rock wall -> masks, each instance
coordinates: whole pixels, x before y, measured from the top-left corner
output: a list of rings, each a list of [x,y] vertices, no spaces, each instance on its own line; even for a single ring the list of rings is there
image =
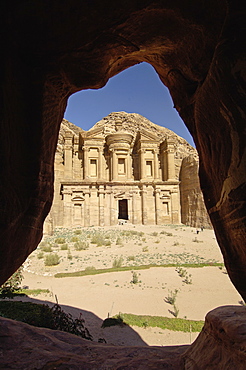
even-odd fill
[[[193,227],[200,227],[211,228],[212,226],[206,209],[204,204],[203,197],[200,188],[198,173],[198,161],[191,155],[183,159],[180,171],[180,190],[181,212],[181,222],[184,224],[189,225]]]

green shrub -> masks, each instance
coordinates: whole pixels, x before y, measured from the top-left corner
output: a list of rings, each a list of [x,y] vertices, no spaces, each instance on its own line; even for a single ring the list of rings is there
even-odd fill
[[[71,242],[79,242],[79,238],[75,236],[74,235],[71,239]]]
[[[127,259],[129,261],[134,261],[135,260],[135,256],[128,256]]]
[[[94,271],[97,269],[93,266],[87,266],[85,269],[85,271],[91,272],[89,271]]]
[[[41,246],[41,250],[44,252],[52,252],[52,248],[50,244],[46,244],[46,245]]]
[[[21,282],[23,279],[23,268],[22,266],[3,284],[0,288],[0,296],[4,298],[5,297],[13,297],[16,292],[20,290],[20,286]]]
[[[78,241],[80,242],[76,242],[74,245],[74,247],[76,251],[85,250],[89,249],[89,244],[88,242]]]
[[[81,230],[77,229],[79,230],[75,230],[74,233],[76,235],[80,235],[81,234]]]
[[[176,288],[174,292],[172,291],[168,291],[168,293],[169,293],[167,297],[166,296],[164,300],[167,304],[168,303],[172,305],[175,305],[177,295],[178,291]]]
[[[60,257],[56,254],[50,254],[46,256],[44,264],[46,265],[44,266],[51,266],[58,265],[60,261],[59,258]]]
[[[73,257],[72,256],[71,252],[69,251],[68,250],[67,258],[68,260],[72,260]]]
[[[81,337],[88,340],[92,340],[92,337],[87,329],[84,324],[84,320],[81,316],[77,319],[73,319],[71,314],[65,313],[61,308],[58,303],[51,307],[45,304],[37,304],[29,302],[13,301],[9,301],[3,302],[3,300],[0,304],[0,312],[2,316],[15,320],[27,323],[34,326],[49,328],[55,330],[59,330],[71,333]]]
[[[62,244],[60,248],[62,250],[68,250],[68,246],[66,242],[65,244]]]
[[[44,253],[43,252],[40,252],[37,254],[37,258],[40,259],[44,258]]]
[[[123,258],[122,256],[119,258],[115,258],[112,265],[113,268],[118,268],[122,267],[123,262]]]
[[[158,236],[158,232],[153,232],[149,235],[154,236]]]
[[[142,252],[148,252],[148,247],[146,246],[142,248]]]
[[[55,243],[60,244],[64,244],[65,242],[65,238],[61,237],[59,237],[55,239]]]
[[[92,244],[96,244],[97,246],[98,247],[104,245],[105,245],[106,242],[103,236],[104,235],[102,235],[98,233],[97,233],[92,237],[91,242]]]
[[[135,284],[139,283],[138,275],[137,272],[133,271],[132,272],[132,278],[131,283]]]

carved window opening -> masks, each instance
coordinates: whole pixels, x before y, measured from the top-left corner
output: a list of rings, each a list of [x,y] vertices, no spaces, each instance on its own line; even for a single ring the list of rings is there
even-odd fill
[[[123,219],[127,220],[129,219],[128,214],[128,203],[127,199],[122,199],[118,201],[118,208],[119,210],[118,215],[118,219]]]
[[[153,170],[152,161],[146,161],[146,176],[149,177],[153,177]]]
[[[163,204],[163,214],[165,215],[169,215],[169,203],[167,202],[162,202]]]
[[[74,219],[76,220],[80,220],[81,218],[81,204],[74,204]]]
[[[97,175],[97,160],[95,159],[90,159],[90,174],[92,177],[96,177]]]
[[[119,158],[118,161],[118,174],[120,175],[124,175],[126,174],[126,170],[125,159],[123,158]]]

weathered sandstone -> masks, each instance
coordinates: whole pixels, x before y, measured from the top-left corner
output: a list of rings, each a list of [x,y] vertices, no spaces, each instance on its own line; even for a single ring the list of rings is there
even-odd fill
[[[198,174],[198,156],[196,150],[183,139],[170,130],[155,124],[138,114],[122,112],[112,113],[95,124],[87,133],[64,119],[61,125],[55,159],[55,189],[53,205],[44,225],[44,233],[52,233],[56,227],[67,227],[102,226],[115,225],[123,219],[133,224],[179,224],[180,222],[193,227],[211,227],[200,188]]]

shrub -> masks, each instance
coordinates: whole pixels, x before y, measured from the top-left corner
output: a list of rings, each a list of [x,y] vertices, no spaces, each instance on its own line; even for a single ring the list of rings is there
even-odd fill
[[[72,260],[73,257],[72,256],[71,252],[69,251],[68,250],[67,258],[68,260]]]
[[[167,297],[166,296],[164,300],[167,304],[168,303],[172,305],[175,305],[175,303],[178,291],[176,288],[174,292],[172,291],[168,291],[168,293],[169,293]]]
[[[76,235],[80,235],[81,234],[81,230],[75,230],[74,233]]]
[[[37,254],[37,258],[40,259],[44,258],[44,253],[43,252],[40,252]]]
[[[68,246],[65,242],[65,244],[62,244],[60,249],[63,250],[68,250]]]
[[[8,301],[6,302],[0,302],[0,308],[1,314],[5,317],[19,321],[27,323],[34,326],[49,328],[55,330],[59,330],[71,333],[81,337],[88,340],[92,340],[92,337],[87,329],[84,324],[84,320],[81,316],[77,319],[73,319],[71,314],[65,313],[61,308],[58,303],[51,307],[45,304],[37,304],[29,302],[13,301]]]
[[[135,256],[128,256],[127,259],[129,261],[134,261],[135,260]]]
[[[65,238],[61,237],[55,239],[55,243],[60,244],[64,244],[65,242]]]
[[[91,242],[92,244],[96,244],[97,246],[98,247],[104,245],[105,245],[106,242],[103,236],[104,235],[102,235],[98,233],[97,233],[92,237]]]
[[[75,236],[74,235],[71,239],[71,242],[79,242],[79,238]]]
[[[52,248],[50,244],[46,244],[46,245],[41,246],[41,250],[44,252],[52,252]]]
[[[89,249],[89,243],[80,241],[78,242],[76,242],[74,246],[76,251],[85,250]]]
[[[136,284],[139,282],[138,275],[135,271],[132,271],[132,278],[131,283]]]
[[[59,260],[59,256],[56,254],[50,254],[46,256],[44,264],[46,265],[44,266],[51,266],[58,265],[60,261]]]
[[[146,246],[142,248],[142,252],[148,252],[148,247]]]
[[[105,240],[105,246],[111,246],[111,241],[109,240]]]
[[[23,273],[22,275],[23,269],[22,265],[0,288],[0,296],[3,297],[13,297],[15,293],[19,290],[20,290],[20,285],[23,278]]]
[[[122,267],[123,262],[123,258],[122,256],[119,258],[115,258],[115,260],[113,262],[112,267],[114,268],[118,268]]]
[[[154,236],[158,236],[158,232],[153,232],[149,235]]]
[[[87,266],[85,269],[85,271],[94,271],[97,269],[93,266]]]
[[[122,245],[123,243],[121,238],[119,237],[117,237],[116,241],[116,245]]]

